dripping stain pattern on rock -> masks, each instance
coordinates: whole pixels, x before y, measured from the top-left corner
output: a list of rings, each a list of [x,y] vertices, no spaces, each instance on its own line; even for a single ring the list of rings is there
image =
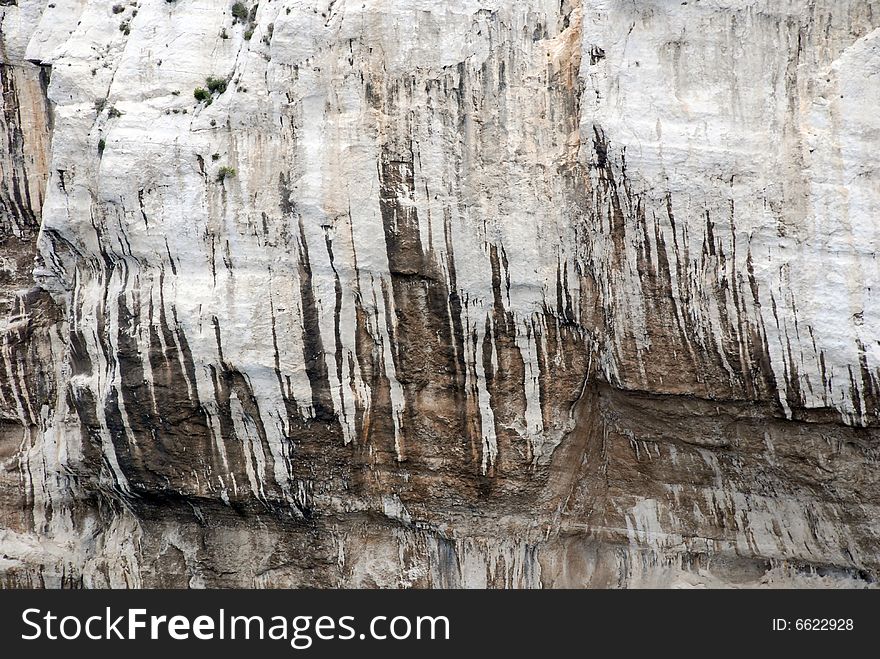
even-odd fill
[[[24,0],[2,7],[0,256],[3,366],[0,388],[0,575],[8,586],[270,586],[461,587],[871,585],[880,571],[874,475],[878,444],[878,173],[870,166],[880,135],[876,111],[880,2],[728,0],[688,4],[610,0],[254,2],[246,25],[234,21],[226,0],[143,4],[121,30],[110,6],[93,0],[47,7]],[[227,82],[202,100],[192,95],[210,77]]]

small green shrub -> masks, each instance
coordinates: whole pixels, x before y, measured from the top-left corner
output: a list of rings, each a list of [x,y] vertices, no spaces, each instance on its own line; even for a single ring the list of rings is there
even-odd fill
[[[125,11],[125,7],[121,5],[117,4],[112,6],[112,10],[113,14],[119,14]]]
[[[201,102],[210,101],[211,99],[211,94],[208,90],[201,87],[197,87],[194,91],[194,96],[197,101]]]
[[[221,166],[218,171],[217,180],[219,182],[223,182],[227,178],[231,178],[236,176],[236,169],[228,166]]]
[[[226,80],[212,76],[208,76],[205,81],[208,89],[212,94],[215,93],[221,94],[226,91],[227,85]]]
[[[122,117],[123,113],[114,107],[111,107],[108,112],[108,117],[112,119]]]
[[[244,33],[244,39],[248,41],[252,38],[254,31],[255,30],[248,28]]]
[[[248,8],[241,2],[237,2],[232,5],[231,10],[232,14],[235,19],[243,21],[247,19],[248,15]]]

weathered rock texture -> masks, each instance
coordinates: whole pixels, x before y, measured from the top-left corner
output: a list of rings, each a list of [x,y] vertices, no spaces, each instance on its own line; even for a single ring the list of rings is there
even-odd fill
[[[244,19],[233,19],[229,0],[147,0],[116,5],[110,0],[3,0],[0,231],[0,329],[0,577],[7,586],[639,586],[868,585],[880,578],[880,265],[880,0],[261,0]],[[193,96],[209,75],[225,80],[207,102]]]

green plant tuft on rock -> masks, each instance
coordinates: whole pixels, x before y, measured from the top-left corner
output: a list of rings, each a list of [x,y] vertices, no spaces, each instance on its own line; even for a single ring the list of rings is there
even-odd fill
[[[219,78],[212,76],[208,76],[206,79],[206,85],[208,89],[212,94],[214,93],[221,94],[225,91],[227,87],[227,83],[225,79]]]
[[[232,14],[235,19],[243,21],[247,19],[248,15],[248,7],[241,2],[235,2],[232,6],[231,10]]]
[[[218,171],[217,180],[219,182],[223,182],[225,179],[235,177],[236,175],[236,169],[228,166],[221,166]]]

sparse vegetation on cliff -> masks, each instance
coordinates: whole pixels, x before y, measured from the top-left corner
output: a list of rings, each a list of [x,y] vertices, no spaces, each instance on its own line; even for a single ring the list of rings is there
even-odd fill
[[[243,21],[247,19],[248,15],[248,7],[241,2],[237,2],[232,5],[231,11],[233,16],[237,20]]]
[[[217,182],[223,182],[225,179],[235,177],[237,172],[235,168],[227,166],[221,166],[218,171],[217,178]]]
[[[208,76],[206,79],[206,84],[207,88],[212,94],[216,93],[221,94],[225,91],[227,87],[227,83],[225,79],[220,78],[212,76]]]

